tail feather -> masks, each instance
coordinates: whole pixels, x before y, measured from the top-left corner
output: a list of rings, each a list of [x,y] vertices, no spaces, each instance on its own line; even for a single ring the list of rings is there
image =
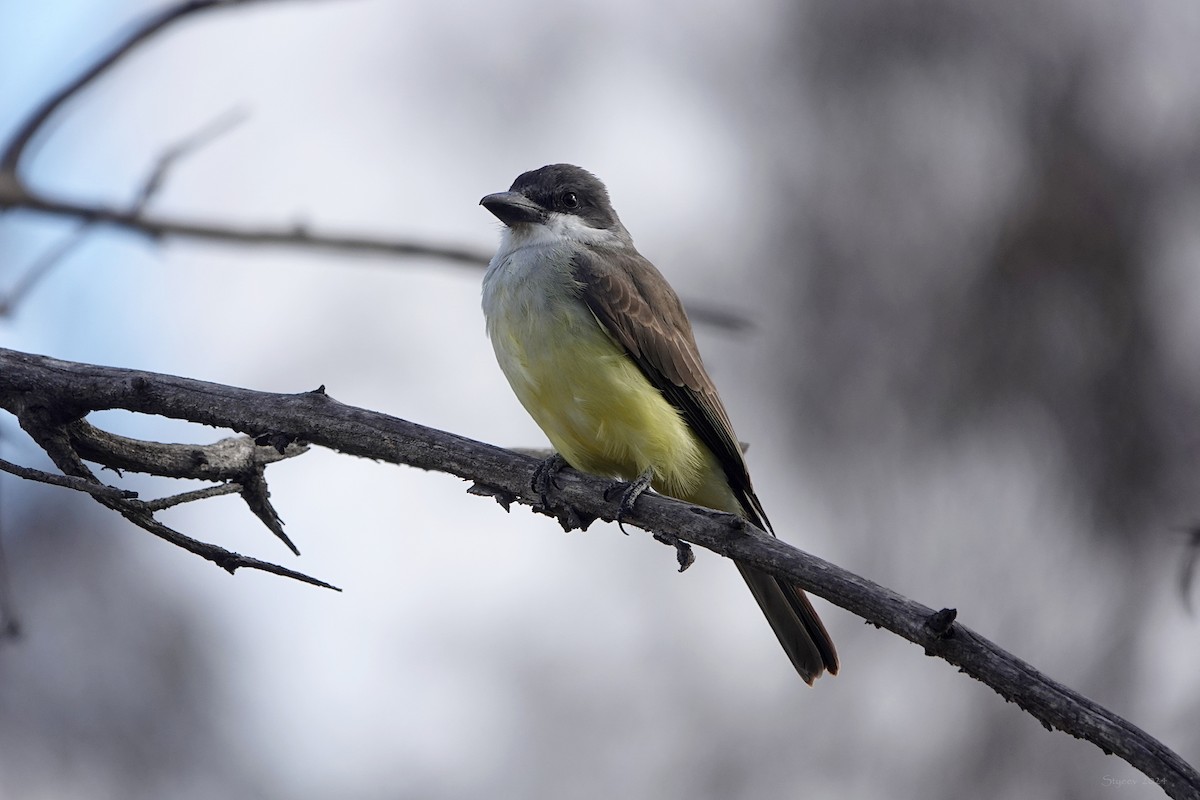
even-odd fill
[[[810,685],[825,671],[835,675],[838,671],[839,663],[834,644],[805,593],[797,586],[735,561],[738,568],[779,641],[800,676]],[[711,470],[702,484],[685,493],[675,495],[691,502],[739,515],[755,526],[774,536],[773,530],[760,502],[750,486],[744,463],[740,463],[740,471],[732,470],[726,465]]]
[[[796,670],[809,686],[826,670],[832,675],[838,672],[839,662],[832,640],[807,597],[803,591],[770,575],[738,563],[739,570]]]

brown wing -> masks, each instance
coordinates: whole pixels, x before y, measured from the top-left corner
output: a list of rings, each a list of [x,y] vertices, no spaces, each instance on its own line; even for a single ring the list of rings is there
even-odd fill
[[[735,494],[750,521],[768,532],[774,532],[753,490],[742,453],[727,414],[702,363],[686,313],[667,281],[649,261],[631,249],[594,254],[578,253],[573,260],[574,276],[581,287],[581,298],[612,337],[623,346],[646,377],[683,416],[692,429],[718,459]],[[836,675],[839,664],[833,642],[802,589],[740,564],[739,569],[800,676],[810,684],[825,669]]]
[[[751,521],[769,532],[771,526],[753,490],[742,452],[727,414],[701,360],[689,320],[676,294],[654,265],[632,249],[605,252],[601,255],[579,252],[573,259],[574,277],[582,287],[581,298],[612,337],[623,346],[646,377],[683,416],[691,428],[718,459],[735,494]]]

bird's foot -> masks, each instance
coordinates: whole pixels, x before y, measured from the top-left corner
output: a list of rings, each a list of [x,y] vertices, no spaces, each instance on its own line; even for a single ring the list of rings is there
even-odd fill
[[[653,469],[649,468],[631,482],[619,481],[613,484],[605,493],[605,499],[611,501],[619,492],[620,502],[616,517],[620,529],[623,533],[627,533],[623,525],[625,517],[631,514],[639,497],[650,488],[654,476]]]
[[[531,484],[531,489],[538,499],[539,505],[535,506],[535,510],[556,518],[565,531],[586,530],[596,517],[579,511],[568,505],[558,502],[552,502],[551,496],[560,490],[556,479],[559,472],[570,464],[559,454],[555,453],[538,464],[533,473]]]
[[[555,452],[548,458],[539,463],[532,474],[531,488],[543,507],[549,507],[549,495],[559,487],[556,481],[557,474],[569,464],[559,453]]]

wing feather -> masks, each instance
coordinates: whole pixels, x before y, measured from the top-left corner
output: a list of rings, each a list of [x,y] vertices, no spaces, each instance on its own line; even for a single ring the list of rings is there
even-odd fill
[[[703,365],[686,312],[672,288],[652,263],[632,249],[605,251],[602,256],[579,251],[573,259],[574,277],[581,287],[581,298],[602,326],[624,348],[648,380],[681,412],[690,427],[717,458],[738,500],[754,523],[770,532],[771,526],[751,485],[748,470],[727,413]]]
[[[750,522],[773,534],[770,524],[752,487],[743,454],[726,411],[702,363],[689,320],[678,297],[658,270],[632,248],[598,254],[579,252],[573,259],[574,277],[580,287],[581,298],[605,330],[621,345],[646,377],[681,414],[698,437],[715,454],[738,501]],[[739,564],[739,568],[794,666],[809,684],[825,669],[835,674],[839,667],[835,646],[802,589]]]

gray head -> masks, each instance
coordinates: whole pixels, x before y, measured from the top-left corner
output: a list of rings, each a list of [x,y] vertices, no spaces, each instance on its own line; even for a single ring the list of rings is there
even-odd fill
[[[549,224],[552,215],[565,215],[590,228],[624,232],[604,185],[596,176],[580,167],[568,164],[553,164],[521,174],[513,183],[509,191],[485,196],[480,203],[509,227],[526,225]]]

